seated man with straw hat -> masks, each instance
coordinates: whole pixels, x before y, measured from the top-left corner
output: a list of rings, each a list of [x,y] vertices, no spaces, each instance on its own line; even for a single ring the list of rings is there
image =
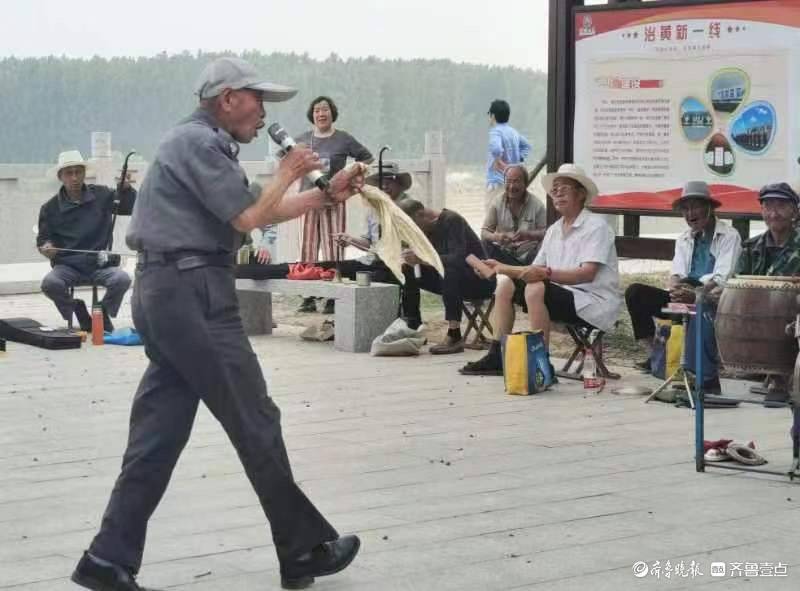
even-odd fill
[[[619,275],[614,233],[602,216],[590,212],[585,208],[598,191],[594,182],[576,165],[567,163],[560,166],[559,171],[543,176],[543,186],[551,197],[555,208],[562,217],[548,228],[539,251],[531,266],[507,266],[495,260],[484,261],[497,276],[494,313],[495,333],[487,355],[477,361],[468,363],[459,371],[468,375],[502,375],[500,341],[514,326],[514,303],[527,307],[530,330],[543,330],[545,343],[549,343],[551,321],[586,325],[603,330],[609,330],[616,322],[622,301],[619,286]]]
[[[639,283],[632,283],[624,293],[636,340],[652,346],[655,330],[654,317],[665,318],[661,310],[672,302],[690,304],[695,302],[695,288],[700,287],[707,291],[723,285],[732,273],[740,251],[741,239],[737,231],[717,218],[716,210],[722,204],[712,196],[708,184],[702,181],[690,181],[685,184],[681,196],[673,202],[672,208],[682,214],[688,227],[676,240],[674,256],[667,290]],[[712,323],[704,333],[708,342],[705,347],[709,352],[707,368],[716,367],[716,347]],[[706,372],[707,381],[705,388],[709,391],[719,391],[719,382],[715,370]],[[650,357],[645,362],[635,364],[640,369],[650,371]],[[688,344],[693,347],[694,341],[690,339]]]
[[[104,186],[85,183],[88,164],[77,149],[60,153],[55,172],[62,185],[58,193],[41,207],[36,242],[39,252],[51,261],[52,270],[43,279],[42,290],[55,304],[64,319],[68,321],[75,312],[82,330],[91,330],[91,320],[83,302],[70,296],[70,288],[79,284],[92,283],[106,288],[102,302],[105,331],[114,331],[110,318],[117,315],[124,295],[132,283],[129,275],[118,267],[118,257],[104,257],[99,252],[107,249],[112,236],[114,215],[131,215],[137,193],[124,178],[121,192]]]

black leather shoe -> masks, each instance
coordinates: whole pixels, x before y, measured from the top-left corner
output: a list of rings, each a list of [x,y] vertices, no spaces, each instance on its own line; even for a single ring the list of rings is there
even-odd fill
[[[345,535],[333,541],[320,544],[311,551],[291,561],[281,565],[281,584],[283,589],[304,589],[311,585],[316,577],[334,574],[346,568],[356,556],[360,547],[360,539],[354,535]]]
[[[461,353],[464,352],[465,345],[464,338],[456,339],[450,336],[447,336],[444,342],[430,346],[428,351],[433,355],[441,355]]]
[[[459,369],[459,373],[463,375],[494,376],[503,376],[502,362],[499,353],[493,354],[491,351],[483,357],[476,361],[469,362]]]
[[[90,556],[88,552],[84,553],[71,577],[72,582],[94,591],[157,591],[159,590],[145,588],[138,585],[135,580],[135,576],[126,568],[106,562],[102,564]]]

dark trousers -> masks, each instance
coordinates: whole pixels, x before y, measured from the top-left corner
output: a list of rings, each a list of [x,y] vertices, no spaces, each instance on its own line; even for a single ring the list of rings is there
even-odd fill
[[[652,338],[655,333],[655,325],[652,317],[665,318],[667,317],[660,311],[670,303],[669,291],[642,284],[631,284],[626,291],[625,295],[627,307],[632,321],[634,336],[637,340],[647,338]],[[702,319],[703,331],[701,347],[703,357],[704,377],[706,381],[717,377],[719,369],[719,357],[715,335],[713,311],[707,311]],[[696,354],[696,319],[693,315],[689,321],[686,333],[684,337],[685,361],[687,369],[694,373]]]
[[[67,320],[71,317],[74,311],[74,305],[73,300],[69,293],[69,288],[81,284],[87,284],[91,283],[105,287],[105,294],[101,303],[110,316],[116,317],[125,293],[131,285],[131,278],[125,271],[117,267],[110,267],[88,271],[81,271],[68,265],[56,264],[44,278],[41,285],[42,292],[54,302],[63,318]]]
[[[412,319],[420,319],[420,290],[422,289],[442,296],[445,312],[445,319],[449,321],[461,321],[463,311],[462,306],[464,300],[477,299],[487,299],[491,297],[495,288],[495,279],[487,280],[480,277],[464,262],[449,264],[445,263],[445,275],[443,279],[432,267],[421,265],[421,278],[415,277],[412,266],[404,266],[405,284],[402,289],[402,297],[405,315]]]
[[[625,293],[626,304],[631,318],[635,340],[651,338],[655,335],[655,325],[652,317],[666,318],[661,311],[665,307],[670,303],[669,291],[643,284],[635,283],[629,286]]]
[[[208,266],[179,272],[174,264],[138,266],[133,301],[133,321],[143,340],[149,361],[132,404],[128,446],[98,534],[90,547],[90,553],[138,572],[142,558],[148,521],[162,497],[176,463],[189,438],[198,405],[201,400],[221,424],[235,448],[269,522],[278,556],[282,561],[306,552],[317,544],[337,538],[337,531],[329,524],[295,483],[281,433],[280,411],[269,396],[258,361],[243,330],[236,299],[233,268]]]

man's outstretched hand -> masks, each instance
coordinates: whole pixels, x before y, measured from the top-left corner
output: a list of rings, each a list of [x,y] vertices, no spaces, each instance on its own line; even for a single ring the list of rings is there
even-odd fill
[[[359,162],[355,162],[341,170],[331,178],[328,192],[332,199],[337,202],[343,202],[355,194],[361,191],[364,185],[365,179],[365,173],[367,170],[367,165]]]

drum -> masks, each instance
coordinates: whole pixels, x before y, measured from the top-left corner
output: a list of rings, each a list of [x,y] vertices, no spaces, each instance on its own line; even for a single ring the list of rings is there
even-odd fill
[[[797,297],[800,292],[800,277],[739,276],[729,280],[726,284],[719,302],[715,323],[716,334],[720,356],[725,367],[748,372],[787,375],[793,373],[798,350],[797,340],[788,336],[785,330],[787,324],[794,322],[798,311]]]

